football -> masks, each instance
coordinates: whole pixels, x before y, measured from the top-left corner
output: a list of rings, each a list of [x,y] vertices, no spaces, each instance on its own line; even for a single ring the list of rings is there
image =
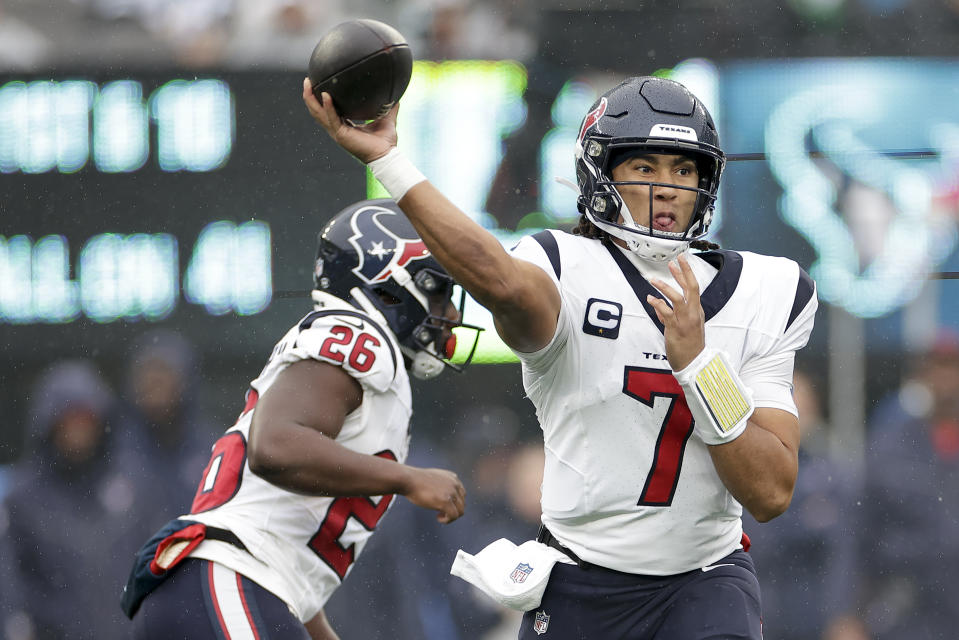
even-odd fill
[[[384,23],[369,19],[356,19],[339,24],[322,37],[314,49],[309,61],[308,74],[315,95],[319,98],[322,92],[329,93],[339,114],[353,121],[374,120],[386,114],[405,92],[411,77],[413,59],[408,43],[396,29]]]

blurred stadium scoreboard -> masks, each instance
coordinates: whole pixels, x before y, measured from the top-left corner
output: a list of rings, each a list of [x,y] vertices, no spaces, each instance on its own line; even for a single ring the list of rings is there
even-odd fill
[[[0,78],[0,330],[5,336],[3,354],[14,359],[52,359],[58,353],[114,353],[124,339],[157,322],[178,328],[207,350],[225,355],[269,348],[278,333],[308,309],[315,235],[327,218],[352,201],[380,194],[360,166],[333,145],[307,115],[299,96],[298,74],[226,74],[191,79],[160,73],[118,77],[75,75],[58,78]],[[437,110],[454,109],[463,119],[443,118],[447,125],[467,132],[474,166],[463,166],[473,184],[456,192],[464,209],[483,204],[485,193],[480,193],[501,160],[503,132],[522,123],[525,71],[514,63],[418,63],[415,83],[423,88],[403,104],[415,136],[422,128],[417,119],[438,119]],[[480,359],[494,362],[506,355],[502,344],[486,335]],[[477,121],[461,100],[473,100],[496,110]],[[458,97],[451,103],[431,100],[443,94]],[[511,110],[505,125],[499,119],[502,109]]]

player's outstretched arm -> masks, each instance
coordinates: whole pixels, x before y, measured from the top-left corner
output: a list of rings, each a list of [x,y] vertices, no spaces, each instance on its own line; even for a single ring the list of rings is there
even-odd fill
[[[437,260],[442,264],[456,281],[493,314],[500,335],[508,345],[520,351],[532,352],[546,345],[555,331],[560,305],[559,293],[548,275],[533,264],[510,256],[495,237],[460,210],[429,182],[422,179],[399,195],[398,203]],[[314,97],[308,78],[304,80],[303,99],[310,113],[337,143],[363,163],[385,160],[387,155],[395,149],[397,104],[384,118],[356,127],[340,117],[327,93],[322,104]]]
[[[371,496],[389,494],[403,495],[419,506],[437,511],[437,519],[445,524],[463,515],[465,507],[465,489],[455,473],[439,469],[424,469],[408,466],[385,458],[358,453],[343,446],[335,441],[347,415],[359,407],[362,401],[362,390],[356,380],[334,364],[304,359],[285,368],[259,400],[254,410],[249,442],[248,459],[251,470],[264,479],[287,490],[308,495],[341,496]]]

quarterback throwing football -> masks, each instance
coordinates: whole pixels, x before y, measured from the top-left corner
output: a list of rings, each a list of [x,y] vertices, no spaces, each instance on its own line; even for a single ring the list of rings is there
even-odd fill
[[[312,115],[343,148],[368,165],[402,208],[438,261],[493,315],[498,333],[522,362],[524,385],[541,421],[546,455],[540,542],[563,552],[573,563],[555,563],[540,602],[525,613],[519,638],[665,639],[761,638],[761,597],[740,517],[745,506],[760,522],[776,517],[788,508],[797,474],[799,429],[791,388],[794,353],[807,343],[818,304],[814,282],[793,260],[721,249],[705,241],[725,161],[711,116],[698,99],[679,83],[656,77],[634,77],[603,94],[584,118],[575,151],[581,220],[572,234],[549,230],[525,238],[511,251],[457,208],[396,149],[395,113],[358,128],[340,118],[327,95],[319,102],[305,82],[303,97]]]

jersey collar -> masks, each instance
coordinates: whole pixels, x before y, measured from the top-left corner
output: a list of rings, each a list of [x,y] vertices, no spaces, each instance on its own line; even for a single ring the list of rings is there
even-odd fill
[[[701,302],[707,322],[721,310],[732,296],[739,282],[742,271],[742,257],[736,252],[724,250],[716,250],[694,254],[716,268],[718,273],[701,294]],[[607,249],[653,322],[661,333],[665,330],[654,309],[647,301],[647,296],[651,295],[664,300],[667,299],[644,278],[635,265],[617,247],[606,244]]]

